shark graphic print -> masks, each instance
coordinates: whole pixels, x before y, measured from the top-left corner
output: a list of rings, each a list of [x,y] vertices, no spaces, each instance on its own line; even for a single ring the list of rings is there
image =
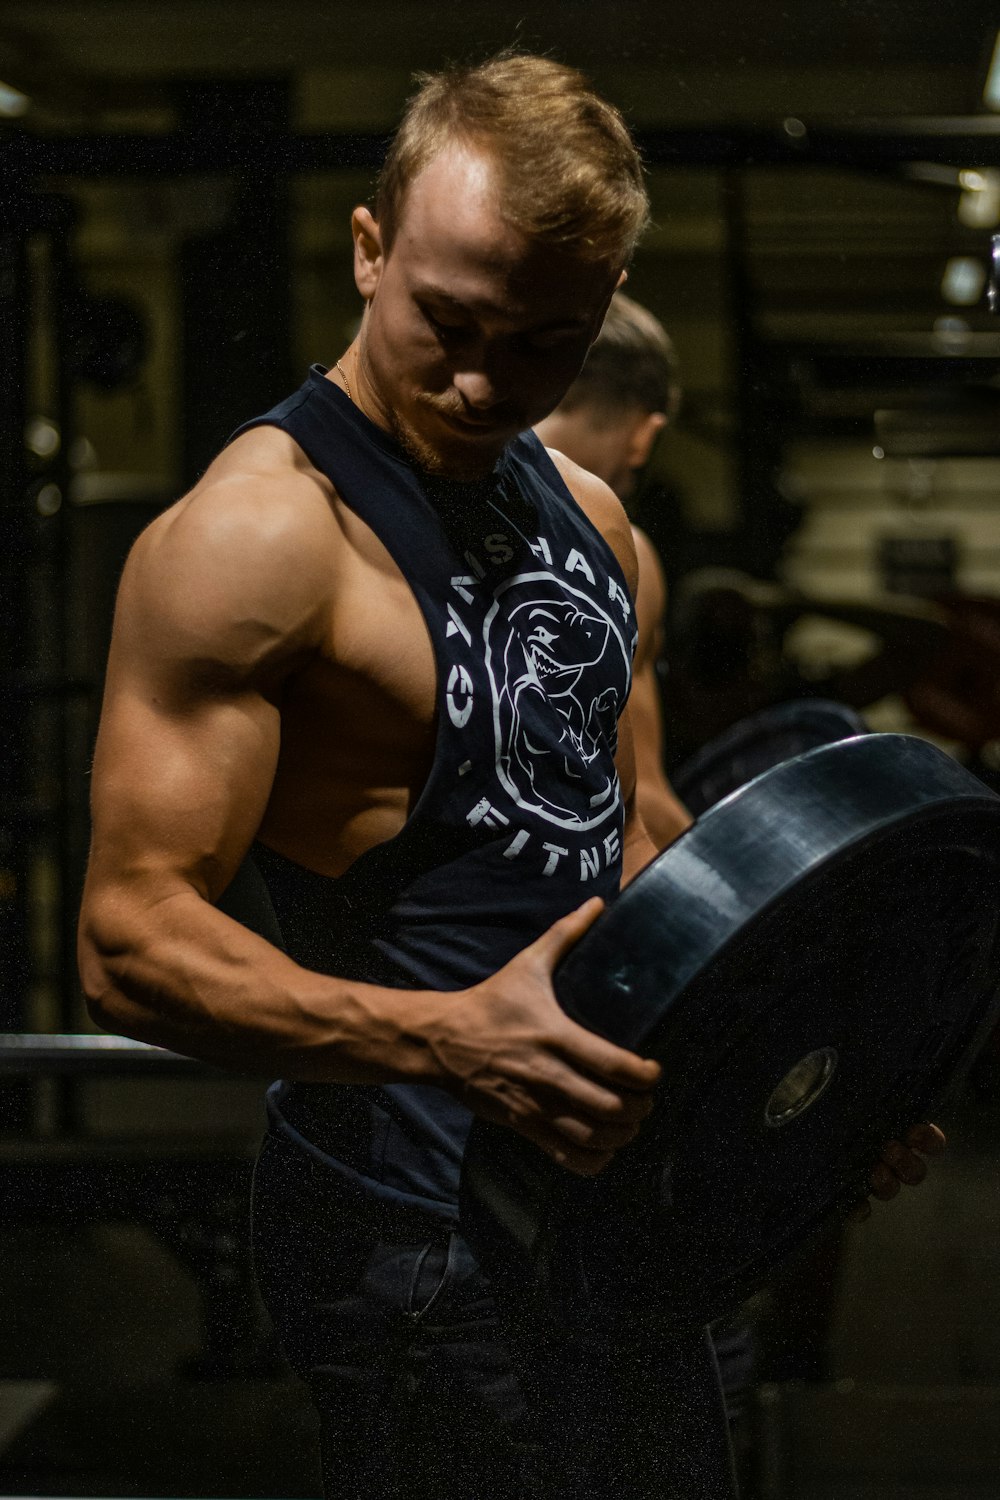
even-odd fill
[[[484,621],[485,663],[492,693],[497,776],[518,809],[547,823],[582,832],[597,828],[617,813],[621,797],[612,759],[617,743],[617,720],[629,685],[630,647],[617,620],[592,595],[549,569],[521,573],[500,585]]]

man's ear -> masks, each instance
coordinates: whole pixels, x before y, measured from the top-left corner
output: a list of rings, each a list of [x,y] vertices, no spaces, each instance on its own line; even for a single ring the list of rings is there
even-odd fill
[[[357,290],[367,303],[374,295],[381,276],[384,263],[383,245],[379,226],[367,206],[358,206],[352,214],[352,234],[354,242],[354,273]]]
[[[630,437],[628,456],[629,468],[635,470],[643,468],[649,460],[655,441],[659,434],[668,424],[668,418],[664,412],[650,412],[643,414],[637,418]]]

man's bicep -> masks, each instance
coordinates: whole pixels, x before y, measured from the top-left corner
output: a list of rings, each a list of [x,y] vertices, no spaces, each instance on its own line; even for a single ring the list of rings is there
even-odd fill
[[[261,823],[273,779],[280,739],[278,711],[260,692],[248,686],[223,692],[192,689],[186,696],[157,682],[156,675],[133,670],[109,684],[94,761],[92,792],[93,832],[92,879],[147,884],[153,899],[191,886],[212,901],[224,890]]]
[[[329,600],[328,511],[313,504],[312,493],[241,482],[210,486],[157,519],[138,540],[126,565],[119,592],[94,769],[92,874],[97,878],[151,880],[153,892],[186,886],[213,898],[223,890],[260,824],[271,789],[279,747],[279,699],[285,681],[325,640]]]
[[[274,775],[280,735],[275,693],[281,680],[275,645],[282,639],[281,623],[267,597],[254,587],[254,558],[239,553],[230,558],[212,535],[187,537],[183,523],[149,528],[129,557],[119,593],[93,770],[91,882],[145,883],[154,899],[172,889],[192,888],[212,899],[223,890],[259,825]]]

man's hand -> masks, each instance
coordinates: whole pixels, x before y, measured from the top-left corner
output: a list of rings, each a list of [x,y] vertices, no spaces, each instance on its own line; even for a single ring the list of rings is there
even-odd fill
[[[908,1130],[903,1141],[894,1140],[887,1143],[883,1149],[881,1157],[872,1170],[869,1179],[869,1187],[872,1195],[882,1201],[888,1201],[895,1197],[903,1186],[917,1186],[924,1180],[928,1169],[923,1157],[939,1155],[945,1148],[946,1142],[944,1134],[936,1125],[921,1122]],[[866,1197],[859,1200],[849,1216],[850,1221],[856,1223],[864,1222],[872,1213],[870,1200]]]
[[[608,1165],[617,1150],[634,1139],[653,1104],[653,1091],[661,1072],[658,1064],[618,1047],[573,1022],[559,1007],[550,979],[558,960],[576,943],[603,908],[596,897],[556,923],[494,975],[467,990],[462,1003],[447,1008],[429,1041],[444,1076],[441,1082],[479,1116],[506,1125],[536,1144],[559,1164],[581,1175],[595,1175]]]

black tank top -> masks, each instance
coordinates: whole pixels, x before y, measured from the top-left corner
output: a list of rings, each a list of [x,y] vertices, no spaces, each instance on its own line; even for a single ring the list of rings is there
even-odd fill
[[[633,605],[616,558],[571,495],[535,434],[525,433],[507,446],[490,477],[477,485],[443,480],[421,472],[392,437],[365,417],[317,364],[299,392],[238,432],[267,423],[284,429],[386,547],[415,595],[431,638],[437,668],[437,724],[433,766],[412,813],[399,835],[368,850],[338,879],[317,875],[258,843],[253,856],[268,887],[288,953],[306,968],[395,987],[458,991],[496,971],[558,918],[594,894],[612,898],[620,881],[623,808],[614,763],[618,718],[628,695],[635,638]],[[278,1128],[376,1195],[416,1203],[454,1221],[462,1152],[472,1116],[455,1098],[430,1085],[357,1086],[278,1083],[268,1094],[272,1120]]]

